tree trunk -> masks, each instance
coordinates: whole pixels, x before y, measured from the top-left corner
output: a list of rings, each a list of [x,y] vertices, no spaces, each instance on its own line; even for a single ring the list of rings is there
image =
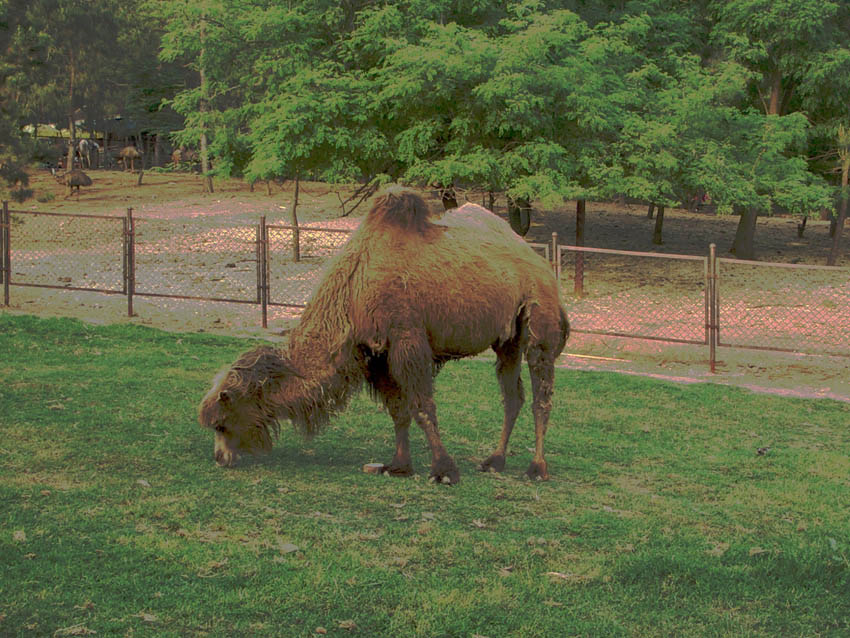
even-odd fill
[[[733,253],[738,259],[755,260],[754,237],[758,214],[755,210],[748,208],[741,211],[735,238],[729,252]]]
[[[67,149],[67,160],[65,170],[70,172],[74,167],[74,158],[76,142],[76,134],[74,110],[75,80],[75,64],[72,52],[69,61],[69,123],[70,143]]]
[[[663,205],[657,205],[657,212],[654,229],[652,243],[656,245],[663,245],[662,234],[665,207]]]
[[[584,246],[584,236],[586,217],[586,200],[581,199],[576,201],[576,225],[575,246]]]
[[[647,214],[647,219],[653,219],[655,207],[655,203],[651,203],[648,205]]]
[[[291,224],[293,228],[292,259],[296,263],[300,261],[300,234],[298,225],[297,210],[299,198],[300,186],[300,173],[296,173],[295,182],[295,188],[293,204],[291,208]]]
[[[207,144],[207,137],[206,132],[202,132],[200,138],[201,167],[203,176],[204,190],[205,192],[210,193],[214,192],[212,177],[209,173],[210,171],[210,167]]]
[[[508,211],[509,223],[513,230],[520,236],[525,236],[530,228],[531,210],[530,202],[524,198],[515,199],[508,198]]]
[[[576,201],[576,225],[575,246],[584,246],[584,235],[586,216],[586,200],[581,199]],[[575,258],[574,291],[574,295],[579,298],[583,297],[584,287],[583,283],[584,267],[584,253],[577,250]]]
[[[850,156],[844,156],[842,164],[842,182],[841,199],[838,216],[835,225],[834,235],[830,252],[828,258],[827,265],[832,266],[836,266],[841,256],[842,241],[844,224],[846,219],[848,204],[848,197],[850,194],[848,187],[848,182],[850,179]]]
[[[210,174],[210,166],[208,150],[208,143],[206,130],[207,122],[204,116],[208,110],[208,83],[206,78],[205,65],[205,24],[202,19],[200,34],[201,47],[199,59],[199,68],[201,91],[201,98],[199,106],[202,115],[201,122],[202,130],[200,136],[200,144],[201,166],[205,193],[214,193],[212,176]]]
[[[774,69],[771,74],[770,81],[770,93],[768,107],[768,114],[775,115],[779,115],[781,111],[782,101],[782,75],[780,69]]]
[[[457,197],[452,184],[451,186],[441,188],[441,202],[445,210],[453,209],[458,207]]]
[[[798,222],[797,227],[797,234],[799,238],[802,238],[806,227],[808,217],[804,216],[801,222]]]

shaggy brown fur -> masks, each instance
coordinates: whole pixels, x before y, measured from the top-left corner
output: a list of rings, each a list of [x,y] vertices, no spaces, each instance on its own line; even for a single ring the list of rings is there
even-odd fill
[[[199,407],[200,425],[215,429],[215,458],[220,465],[231,465],[241,451],[268,450],[277,431],[277,419],[289,419],[304,435],[314,435],[366,382],[373,393],[383,401],[396,427],[396,451],[386,471],[394,475],[412,474],[408,429],[412,419],[422,428],[432,451],[431,477],[450,484],[459,481],[457,466],[444,448],[439,435],[433,393],[433,377],[444,362],[492,348],[498,356],[497,373],[504,400],[504,417],[501,439],[494,453],[482,463],[481,469],[503,470],[509,437],[524,398],[519,366],[525,354],[532,383],[536,446],[528,476],[549,478],[542,446],[551,408],[555,362],[570,332],[566,313],[559,301],[558,286],[547,263],[509,229],[503,220],[473,203],[433,218],[419,196],[405,191],[388,193],[379,199],[362,224],[328,268],[285,349],[263,347],[244,354],[231,368],[219,374]]]

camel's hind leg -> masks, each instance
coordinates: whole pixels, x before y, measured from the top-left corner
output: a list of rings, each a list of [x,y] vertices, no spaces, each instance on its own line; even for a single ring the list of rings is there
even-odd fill
[[[549,476],[544,454],[544,440],[551,412],[554,387],[554,375],[555,361],[562,351],[569,335],[569,323],[565,310],[555,301],[552,305],[542,304],[534,308],[529,319],[529,341],[525,354],[529,369],[532,386],[533,400],[532,408],[535,424],[536,447],[533,460],[525,474],[532,478],[547,480]]]
[[[552,351],[543,344],[537,344],[529,347],[526,355],[531,379],[533,396],[532,411],[534,416],[536,445],[533,460],[525,474],[531,478],[548,480],[549,476],[546,462],[544,456],[544,441],[552,405],[552,397],[554,385],[554,362],[555,356]]]
[[[535,439],[534,458],[525,473],[531,478],[536,478],[545,480],[549,479],[549,472],[546,466],[546,460],[543,456],[543,443],[549,423],[549,414],[552,410],[552,393],[555,377],[555,360],[549,355],[536,348],[526,354],[528,361],[528,369],[531,376],[531,384],[533,399],[531,410],[534,414],[534,435]]]
[[[504,469],[508,443],[519,412],[524,402],[523,384],[520,376],[521,372],[522,353],[519,338],[507,343],[498,345],[493,348],[498,358],[496,370],[504,402],[504,420],[500,440],[497,448],[487,459],[483,461],[479,469],[484,472],[490,470],[500,472]]]

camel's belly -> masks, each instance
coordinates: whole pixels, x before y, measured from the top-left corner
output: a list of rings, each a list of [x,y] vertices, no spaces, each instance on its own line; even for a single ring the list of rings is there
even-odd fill
[[[437,303],[427,312],[425,329],[435,356],[465,356],[480,353],[496,343],[510,340],[514,335],[518,310],[518,303],[498,303],[494,300],[477,300],[474,304],[459,298],[442,304]]]

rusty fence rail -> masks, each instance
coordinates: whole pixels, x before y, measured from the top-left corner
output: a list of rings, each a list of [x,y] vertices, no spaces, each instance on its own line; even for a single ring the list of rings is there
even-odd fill
[[[0,213],[0,273],[6,306],[10,304],[10,285],[96,292],[127,296],[127,315],[134,315],[133,298],[140,297],[233,303],[258,308],[262,327],[267,327],[269,315],[293,317],[305,306],[327,263],[347,240],[352,230],[308,226],[268,225],[262,216],[258,224],[222,223],[213,229],[202,219],[135,219],[130,208],[123,216],[81,215],[9,210],[5,202]],[[844,356],[850,356],[850,269],[717,258],[712,248],[703,256],[637,252],[562,245],[554,233],[551,242],[530,244],[555,270],[575,333],[597,334],[709,347],[709,359],[713,368],[717,346]]]

